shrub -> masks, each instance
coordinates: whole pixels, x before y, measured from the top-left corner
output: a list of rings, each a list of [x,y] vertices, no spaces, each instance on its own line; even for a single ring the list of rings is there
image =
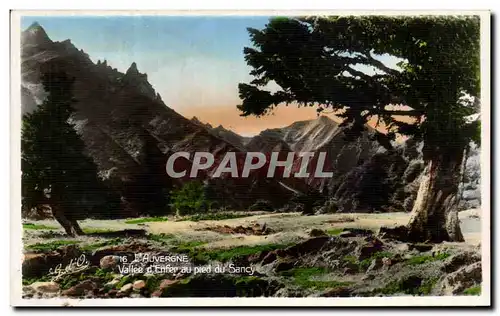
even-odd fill
[[[266,200],[258,200],[257,202],[252,205],[248,208],[248,211],[259,211],[274,212],[274,209],[271,203],[272,202],[270,202]]]
[[[179,215],[191,214],[202,211],[208,211],[211,205],[210,201],[206,197],[205,193],[205,189],[202,183],[196,181],[192,181],[186,183],[179,189],[172,191],[171,194],[172,207],[176,209]]]

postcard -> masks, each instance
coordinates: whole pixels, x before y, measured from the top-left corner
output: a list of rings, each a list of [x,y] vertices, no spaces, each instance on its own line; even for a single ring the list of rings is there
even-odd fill
[[[12,266],[11,303],[16,306],[483,306],[491,305],[490,227],[490,13],[485,11],[369,12],[320,11],[316,12],[90,11],[15,11],[11,11],[11,38]]]

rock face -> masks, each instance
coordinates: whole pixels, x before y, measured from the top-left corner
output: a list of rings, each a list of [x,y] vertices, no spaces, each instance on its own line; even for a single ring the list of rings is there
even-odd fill
[[[185,118],[166,106],[147,80],[147,76],[141,73],[134,62],[124,74],[109,66],[106,61],[94,64],[86,53],[78,49],[68,40],[61,42],[52,42],[41,26],[35,24],[22,33],[22,79],[23,113],[31,111],[46,98],[40,81],[41,74],[46,71],[62,71],[75,78],[74,91],[76,113],[73,119],[76,129],[82,136],[89,154],[98,165],[102,176],[109,181],[122,197],[121,216],[135,216],[146,213],[165,212],[168,203],[165,198],[174,185],[181,185],[186,179],[174,180],[168,177],[165,171],[165,164],[170,154],[180,151],[194,152],[201,151],[212,152],[218,162],[228,151],[241,152],[240,144],[233,144],[215,135],[206,128]],[[246,207],[259,199],[269,200],[278,205],[289,198],[293,192],[272,180],[262,179],[259,174],[251,174],[249,178],[241,180],[227,181],[225,203],[237,207]],[[191,161],[177,161],[186,167],[190,166]]]

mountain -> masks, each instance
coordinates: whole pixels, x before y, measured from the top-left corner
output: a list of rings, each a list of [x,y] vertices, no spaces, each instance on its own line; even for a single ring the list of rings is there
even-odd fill
[[[75,115],[74,119],[75,127],[82,136],[89,154],[98,165],[103,176],[108,179],[121,194],[126,208],[132,215],[147,212],[151,209],[165,209],[165,196],[179,180],[170,179],[165,173],[165,162],[172,153],[182,151],[193,153],[197,151],[207,151],[213,153],[218,163],[227,151],[242,152],[241,144],[233,144],[223,137],[219,137],[205,127],[185,118],[167,106],[148,81],[147,75],[140,72],[136,63],[132,63],[126,72],[122,73],[108,65],[107,61],[98,61],[96,65],[83,50],[76,48],[70,40],[59,42],[52,41],[41,26],[37,22],[21,33],[21,53],[21,75],[22,113],[33,111],[42,102],[45,96],[40,80],[41,74],[47,71],[63,71],[74,78]],[[277,206],[288,200],[293,192],[276,181],[260,177],[256,172],[246,179],[224,179],[227,192],[226,202],[237,207],[245,207],[260,199],[269,200]],[[179,162],[188,167],[192,161]]]
[[[374,141],[369,138],[369,132],[365,132],[362,137],[353,142],[344,140],[343,128],[336,122],[326,116],[320,116],[316,119],[296,122],[284,128],[277,128],[264,130],[247,144],[247,148],[264,152],[268,152],[273,150],[284,151],[326,153],[328,169],[324,171],[332,171],[335,176],[331,179],[321,179],[315,178],[312,174],[308,181],[311,185],[322,190],[329,186],[329,183],[339,176],[351,170],[372,156],[379,150],[380,146]],[[313,170],[316,166],[317,160],[311,160],[310,169]],[[294,169],[298,169],[299,161],[294,164]]]
[[[232,131],[225,128],[221,125],[217,127],[213,127],[208,123],[203,123],[195,116],[190,120],[196,124],[204,127],[213,135],[226,141],[242,151],[246,151],[247,149],[245,145],[250,141],[250,138],[241,136]]]

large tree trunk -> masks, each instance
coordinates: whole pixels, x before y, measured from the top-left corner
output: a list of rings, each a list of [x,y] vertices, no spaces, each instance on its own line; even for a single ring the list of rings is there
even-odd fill
[[[460,197],[459,192],[459,185],[461,181],[464,170],[463,159],[467,158],[463,152],[458,156],[444,158],[441,156],[429,161],[424,170],[419,188],[408,226],[408,238],[412,241],[427,241],[434,242],[451,241],[462,242],[464,239],[459,225],[458,212],[458,205]]]
[[[51,205],[52,213],[54,217],[64,229],[68,235],[74,237],[78,235],[84,235],[84,233],[80,227],[76,220],[70,219],[64,214],[64,212],[60,206],[57,206],[53,205],[52,207]]]

